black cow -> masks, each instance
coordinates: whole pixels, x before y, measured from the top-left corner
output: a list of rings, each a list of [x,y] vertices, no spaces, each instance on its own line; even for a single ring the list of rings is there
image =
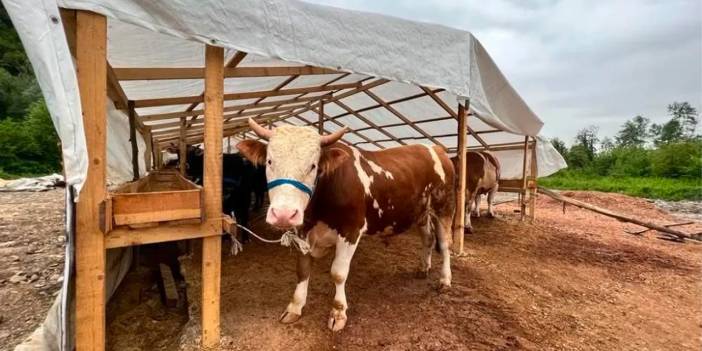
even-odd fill
[[[256,194],[256,205],[261,207],[266,186],[265,167],[256,167],[249,161],[238,154],[223,154],[223,158],[222,177],[223,181],[222,190],[223,197],[222,202],[223,212],[226,214],[234,213],[234,216],[239,224],[248,227],[249,223],[249,212],[252,200],[252,192]],[[186,173],[189,178],[198,185],[202,185],[204,164],[204,151],[198,147],[188,146],[186,162]],[[249,238],[247,232],[242,232],[242,240],[247,241]]]

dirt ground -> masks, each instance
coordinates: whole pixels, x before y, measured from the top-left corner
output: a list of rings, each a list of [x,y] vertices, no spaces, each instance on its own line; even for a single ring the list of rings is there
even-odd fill
[[[44,319],[46,312],[60,289],[62,281],[64,254],[64,188],[37,193],[27,192],[0,192],[0,350],[10,350],[33,331]]]
[[[624,233],[639,227],[568,206],[564,215],[561,204],[546,198],[539,198],[535,224],[520,223],[514,202],[498,205],[498,219],[474,218],[475,234],[466,236],[467,257],[452,259],[453,286],[444,294],[433,289],[438,279],[438,256],[434,256],[435,267],[427,280],[414,278],[419,262],[419,238],[413,233],[397,236],[387,243],[372,237],[363,238],[352,263],[347,289],[349,322],[343,332],[332,334],[326,326],[334,291],[329,272],[332,256],[314,262],[307,304],[301,320],[289,326],[276,322],[291,297],[295,284],[295,252],[287,248],[259,243],[247,244],[242,254],[222,258],[222,347],[227,350],[372,350],[513,350],[699,350],[702,345],[702,303],[701,294],[702,244],[681,244],[657,239],[651,231],[639,237]],[[108,307],[108,343],[112,350],[168,350],[197,343],[192,330],[179,331],[186,321],[184,307],[164,308],[158,300],[158,290],[143,270],[134,270]],[[32,329],[17,334],[7,325],[24,324],[24,316],[31,315],[35,325],[49,306],[51,292],[44,298],[31,284],[6,282],[15,270],[30,270],[23,264],[6,263],[8,253],[0,257],[0,307],[6,321],[0,323],[0,333],[10,333],[10,340],[0,337],[0,346],[14,345]],[[616,194],[565,191],[564,195],[665,224],[682,221],[647,201]],[[46,200],[35,199],[1,209],[0,243],[16,241],[8,247],[24,249],[29,241],[16,228],[33,224],[24,214]],[[61,229],[50,231],[43,225],[47,251],[62,252],[56,241]],[[37,298],[26,307],[25,298],[4,302],[19,288],[17,293]],[[195,273],[200,258],[186,259],[186,273]],[[62,207],[62,195],[43,193],[36,196],[51,196],[58,209]],[[702,231],[702,225],[696,224],[678,228],[690,232]],[[61,210],[55,212],[55,228],[61,228]],[[6,223],[7,211],[22,213]],[[198,286],[189,286],[188,295],[197,295]],[[21,257],[47,257],[20,253]],[[0,207],[6,203],[0,193]]]

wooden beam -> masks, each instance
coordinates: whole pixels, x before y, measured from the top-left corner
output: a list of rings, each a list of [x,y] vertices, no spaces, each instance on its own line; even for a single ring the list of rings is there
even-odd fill
[[[107,94],[114,103],[116,109],[121,110],[127,110],[129,106],[128,101],[129,101],[118,80],[113,70],[107,61],[107,77],[108,87]]]
[[[527,167],[528,155],[529,137],[525,135],[523,150],[523,156],[522,179],[522,195],[520,203],[520,221],[524,221],[525,217],[526,204],[527,182]]]
[[[469,102],[466,100],[466,105],[459,103],[457,116],[458,120],[457,141],[458,154],[457,169],[457,177],[458,177],[456,193],[456,228],[454,228],[454,251],[461,256],[464,252],[464,233],[466,209],[466,199],[465,195],[466,187],[466,146],[467,124],[467,118],[466,114]]]
[[[530,175],[528,185],[529,190],[530,194],[529,203],[529,214],[530,222],[533,223],[535,219],[535,212],[537,195],[538,169],[536,148],[536,144],[538,141],[534,137],[534,141],[531,145],[531,152]]]
[[[264,102],[257,104],[253,103],[249,104],[236,105],[224,107],[223,112],[239,112],[246,109],[267,107],[292,104],[304,102],[309,102],[323,99],[323,96],[313,96],[311,97],[305,97],[274,101]],[[196,117],[204,114],[204,110],[200,109],[200,110],[185,111],[166,113],[144,115],[140,117],[140,121],[154,121],[184,117],[189,117],[193,116]]]
[[[224,48],[207,45],[205,52],[205,119],[204,142],[205,146],[203,183],[205,219],[209,222],[214,222],[210,233],[214,235],[222,233],[222,144],[223,134],[222,129],[224,70]],[[204,238],[202,245],[202,344],[203,348],[213,348],[220,344],[220,284],[221,262],[221,240],[218,236]]]
[[[356,88],[360,85],[356,83],[347,83],[335,85],[313,87],[297,88],[275,91],[271,90],[226,94],[224,96],[224,100],[238,100],[264,97],[293,95],[303,93],[341,90],[353,88]],[[148,107],[183,104],[190,103],[199,103],[203,101],[203,96],[185,96],[181,97],[135,100],[135,107],[139,108]]]
[[[75,54],[77,75],[79,85],[86,145],[88,146],[88,171],[76,205],[76,321],[76,350],[105,350],[105,301],[106,253],[100,217],[104,218],[104,203],[107,196],[106,185],[106,140],[107,54],[107,22],[105,16],[85,11],[77,11],[76,16]]]
[[[422,86],[421,89],[431,97],[438,105],[455,118],[458,118],[457,115],[435,92],[428,88]],[[490,146],[474,131],[470,127],[469,126],[467,130],[485,149],[489,149]]]
[[[179,67],[175,68],[114,68],[115,75],[118,80],[123,81],[143,80],[200,79],[204,79],[204,68],[190,67]],[[292,66],[290,67],[228,67],[224,69],[224,74],[225,78],[249,77],[269,77],[298,75],[314,75],[337,74],[344,73],[335,70],[310,66]]]
[[[414,122],[413,122],[407,118],[393,107],[369,90],[363,92],[370,97],[382,106],[388,111],[404,122],[413,129],[437,145],[442,146],[440,147],[445,148],[445,145],[429,134],[422,129],[417,127]]]
[[[407,144],[402,141],[400,141],[393,135],[366,118],[359,113],[358,113],[348,106],[340,101],[334,102],[343,109],[352,114],[357,118],[369,125],[373,127],[381,133],[403,145]]]
[[[185,141],[186,137],[186,118],[181,118],[180,122],[179,131],[179,144],[178,142],[179,148],[179,170],[180,174],[184,176],[186,175],[187,155],[187,145]]]
[[[139,165],[139,153],[136,135],[136,113],[134,108],[133,101],[128,101],[128,112],[129,128],[131,149],[132,163],[133,180],[136,180],[140,178]]]
[[[318,131],[321,136],[324,132],[324,124],[323,126],[324,120],[324,103],[325,102],[321,101],[318,110]]]
[[[212,223],[192,223],[190,224],[182,224],[162,225],[151,227],[135,229],[131,229],[126,226],[121,226],[114,229],[105,236],[105,244],[106,248],[116,248],[165,242],[183,240],[201,238],[212,235],[219,237],[221,234],[213,234]]]

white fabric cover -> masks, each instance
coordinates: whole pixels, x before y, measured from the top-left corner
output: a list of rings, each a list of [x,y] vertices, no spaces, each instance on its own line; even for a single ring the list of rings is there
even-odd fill
[[[120,67],[139,66],[202,66],[204,43],[226,47],[228,57],[236,50],[246,51],[267,65],[280,60],[331,68],[367,76],[388,78],[394,81],[445,89],[444,100],[449,103],[459,97],[470,98],[470,109],[488,125],[520,135],[537,135],[542,123],[509,84],[481,45],[470,33],[438,25],[420,23],[384,16],[310,4],[298,1],[274,0],[210,0],[206,4],[195,0],[157,2],[133,0],[2,0],[18,31],[32,63],[63,146],[67,182],[80,188],[86,173],[86,151],[75,72],[63,31],[57,7],[91,10],[109,16],[109,59],[112,64]],[[202,81],[163,82],[124,82],[123,86],[130,99],[156,95],[173,96],[202,93]],[[225,83],[228,88],[255,90],[259,87],[275,83],[274,78]],[[109,174],[117,179],[125,179],[121,167],[110,167]],[[151,113],[185,109],[184,105],[149,109]],[[407,84],[396,83],[394,87],[403,86],[417,88]],[[409,109],[421,111],[419,103]]]
[[[114,186],[122,184],[133,180],[133,170],[128,116],[123,111],[115,109],[114,104],[108,100],[107,113],[107,182],[108,186]],[[137,132],[136,134],[139,153],[138,161],[139,163],[140,176],[143,177],[146,173],[144,153],[146,145],[142,135]]]

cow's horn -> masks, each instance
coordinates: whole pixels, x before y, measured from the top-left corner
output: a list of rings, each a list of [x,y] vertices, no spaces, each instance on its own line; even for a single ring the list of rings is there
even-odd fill
[[[321,137],[321,146],[326,146],[334,143],[340,139],[348,130],[348,127],[343,127],[343,128],[331,134],[327,135]]]
[[[249,118],[248,123],[251,129],[260,137],[266,140],[269,140],[272,135],[273,131],[269,129],[267,129],[258,124],[253,118]]]

